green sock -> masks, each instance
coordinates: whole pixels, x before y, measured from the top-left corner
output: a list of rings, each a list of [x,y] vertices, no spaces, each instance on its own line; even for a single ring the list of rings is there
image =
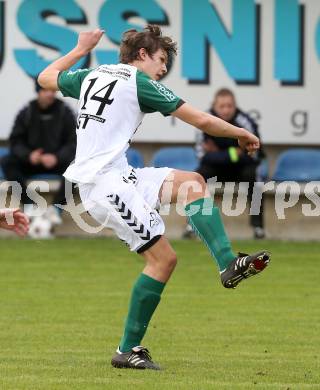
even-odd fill
[[[127,317],[123,336],[121,340],[119,348],[121,352],[128,352],[134,347],[140,345],[141,341],[144,336],[151,318],[160,300],[161,294],[165,286],[165,284],[150,277],[142,273],[137,280],[133,288],[129,309],[128,317]]]
[[[216,259],[220,272],[226,269],[229,264],[236,256],[232,250],[230,242],[225,232],[219,209],[213,204],[212,198],[201,198],[185,206],[186,214],[192,227],[204,243],[206,244],[214,258]]]

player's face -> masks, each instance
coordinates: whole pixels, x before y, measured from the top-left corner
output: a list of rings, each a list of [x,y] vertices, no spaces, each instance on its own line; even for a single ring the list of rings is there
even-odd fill
[[[40,89],[40,90],[38,93],[38,101],[39,105],[43,108],[46,108],[50,106],[54,103],[56,96],[56,92],[51,90],[44,89]]]
[[[158,49],[152,56],[152,57],[147,54],[145,55],[143,63],[143,68],[142,70],[154,80],[158,80],[162,78],[167,72],[167,60],[168,60],[166,52],[161,49]]]
[[[230,121],[233,117],[236,111],[236,106],[235,101],[233,97],[229,95],[225,96],[219,96],[215,101],[213,105],[214,110],[220,118],[226,121]]]

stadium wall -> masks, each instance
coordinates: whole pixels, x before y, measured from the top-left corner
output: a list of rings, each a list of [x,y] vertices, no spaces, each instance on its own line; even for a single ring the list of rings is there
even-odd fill
[[[15,113],[34,95],[32,79],[50,62],[72,48],[76,41],[78,32],[99,27],[106,30],[105,36],[98,48],[89,56],[80,61],[76,66],[89,67],[106,62],[117,62],[118,48],[122,31],[132,27],[141,28],[146,22],[162,24],[164,33],[171,35],[177,39],[180,51],[163,82],[185,100],[201,109],[208,109],[214,91],[222,86],[230,87],[235,90],[241,108],[250,111],[259,123],[263,142],[269,145],[319,145],[320,135],[318,126],[320,122],[319,97],[320,72],[319,68],[320,52],[320,0],[211,0],[142,0],[138,1],[120,0],[76,0],[52,1],[48,0],[0,1],[0,71],[2,116],[0,130],[0,139],[7,140]],[[141,143],[190,143],[194,141],[194,130],[189,127],[170,118],[162,118],[158,113],[147,117],[135,137],[135,141]],[[76,102],[70,101],[71,105],[76,109]]]

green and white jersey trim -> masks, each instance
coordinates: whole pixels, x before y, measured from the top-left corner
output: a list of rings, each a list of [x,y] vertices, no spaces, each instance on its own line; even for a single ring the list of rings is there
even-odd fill
[[[77,133],[77,146],[75,162],[65,171],[65,177],[72,182],[88,183],[93,182],[96,175],[103,167],[109,166],[124,155],[131,139],[141,122],[145,113],[159,112],[166,116],[176,110],[183,101],[172,92],[159,82],[153,80],[135,67],[127,64],[118,64],[116,65],[102,65],[95,69],[85,69],[74,71],[65,71],[60,73],[58,79],[58,85],[63,95],[79,99],[78,108]]]
[[[176,110],[179,103],[182,100],[176,96],[172,91],[167,88],[162,84],[152,79],[144,73],[140,71],[137,71],[137,84],[138,98],[141,111],[145,113],[159,112],[166,116],[171,114],[172,112]]]
[[[79,99],[80,95],[81,86],[84,79],[93,69],[80,69],[75,71],[68,71],[60,72],[58,79],[58,86],[63,95],[64,96]]]

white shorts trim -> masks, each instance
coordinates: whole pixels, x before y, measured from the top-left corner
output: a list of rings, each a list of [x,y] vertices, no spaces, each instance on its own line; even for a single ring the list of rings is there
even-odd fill
[[[110,228],[116,233],[118,237],[128,245],[132,251],[137,251],[151,241],[156,241],[155,237],[160,236],[164,234],[165,228],[163,221],[156,209],[159,205],[159,191],[164,181],[173,169],[169,168],[148,168],[134,169],[130,166],[125,171],[117,169],[113,169],[102,173],[96,177],[95,183],[91,184],[79,184],[80,197],[85,208],[92,216],[95,220],[104,226]]]

